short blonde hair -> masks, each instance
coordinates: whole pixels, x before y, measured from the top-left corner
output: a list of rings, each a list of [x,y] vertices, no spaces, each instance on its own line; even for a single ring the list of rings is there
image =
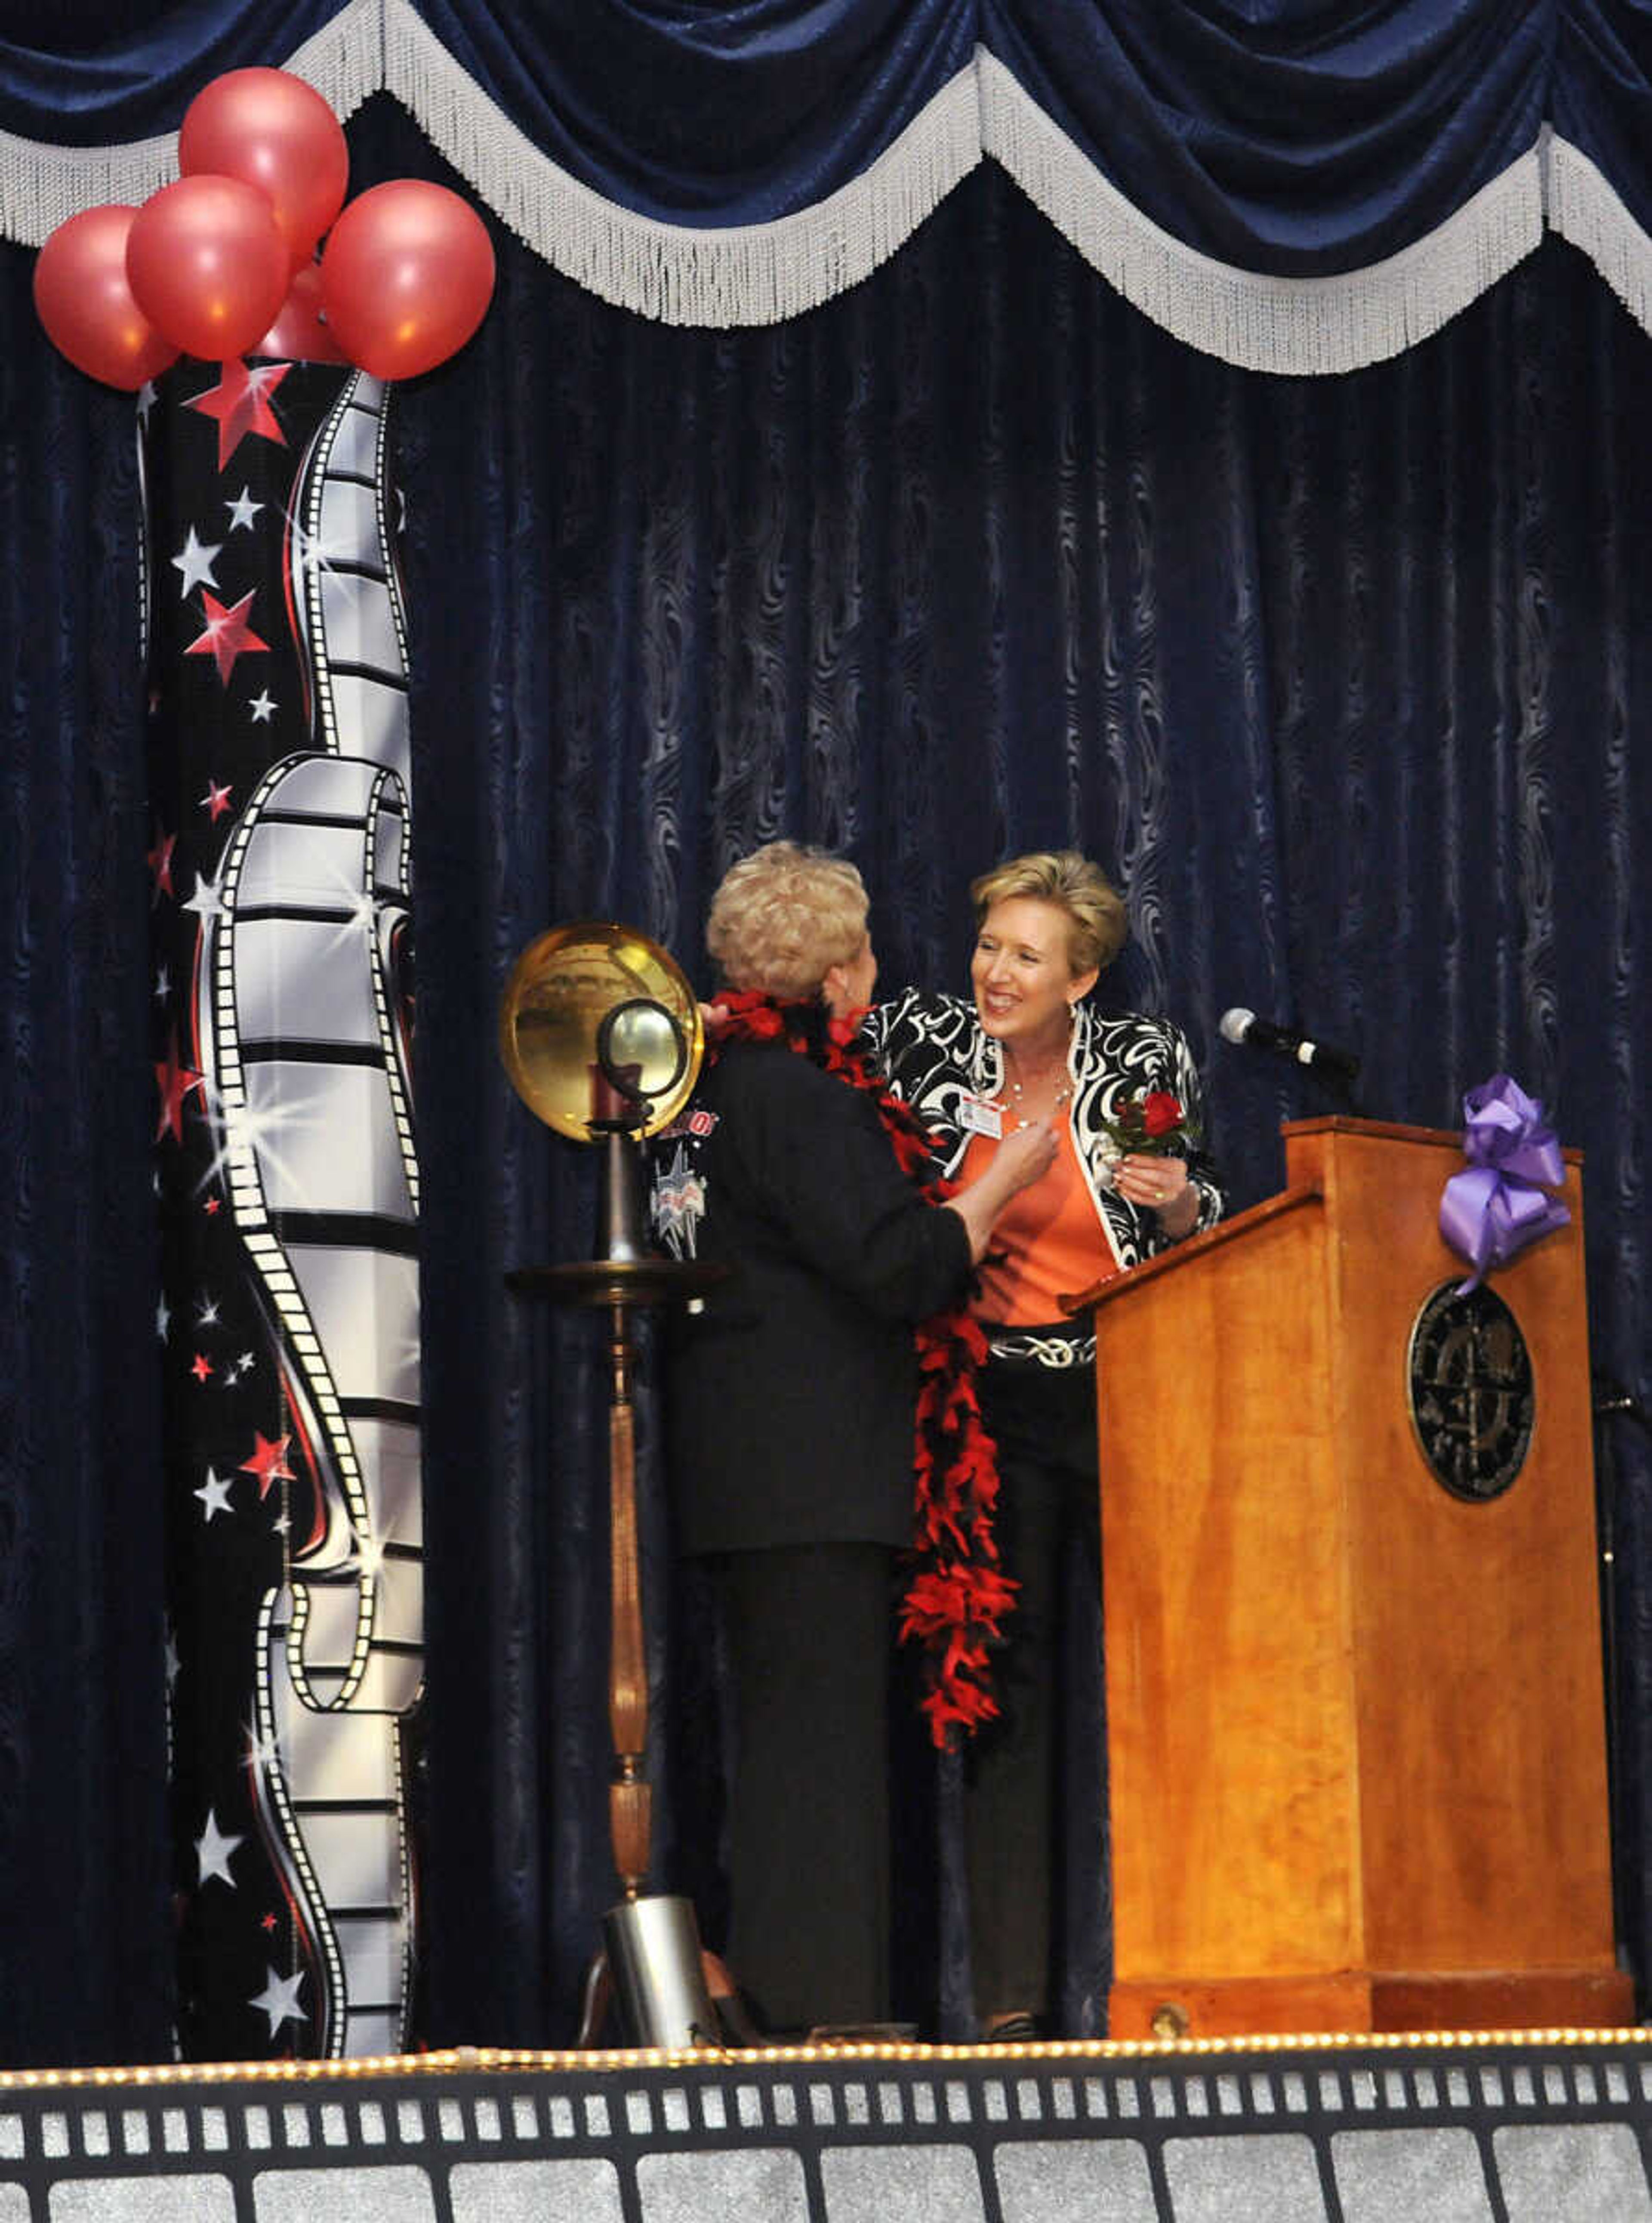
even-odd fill
[[[1118,954],[1128,935],[1128,919],[1123,899],[1099,867],[1074,849],[1032,853],[1008,860],[976,879],[970,889],[978,925],[996,903],[1014,897],[1030,898],[1052,903],[1067,914],[1069,972],[1073,978],[1093,968],[1104,969]]]
[[[856,866],[821,849],[778,840],[751,853],[728,871],[713,896],[707,921],[707,944],[729,985],[738,990],[754,990],[789,1001],[817,992],[832,965],[851,963],[866,942],[869,897]]]

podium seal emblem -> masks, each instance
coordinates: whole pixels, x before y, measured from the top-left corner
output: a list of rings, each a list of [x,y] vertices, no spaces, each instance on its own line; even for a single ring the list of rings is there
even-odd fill
[[[1518,1322],[1505,1301],[1484,1284],[1461,1294],[1455,1282],[1438,1286],[1422,1306],[1413,1323],[1407,1355],[1408,1406],[1417,1443],[1432,1474],[1452,1496],[1470,1502],[1488,1502],[1507,1492],[1517,1477],[1527,1456],[1535,1418],[1535,1384],[1530,1353]]]

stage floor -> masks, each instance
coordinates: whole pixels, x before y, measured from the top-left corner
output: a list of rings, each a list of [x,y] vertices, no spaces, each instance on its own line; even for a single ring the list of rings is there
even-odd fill
[[[1651,2223],[1652,2032],[1633,2029],[983,2049],[832,2046],[743,2052],[531,2054],[471,2050],[377,2062],[204,2066],[0,2074],[0,2223]]]

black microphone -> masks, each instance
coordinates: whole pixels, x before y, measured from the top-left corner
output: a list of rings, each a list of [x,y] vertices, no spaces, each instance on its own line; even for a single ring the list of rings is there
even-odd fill
[[[1270,1050],[1334,1080],[1350,1084],[1359,1074],[1360,1061],[1354,1053],[1308,1037],[1296,1030],[1282,1027],[1260,1017],[1245,1007],[1233,1007],[1222,1013],[1219,1024],[1220,1034],[1227,1042]]]

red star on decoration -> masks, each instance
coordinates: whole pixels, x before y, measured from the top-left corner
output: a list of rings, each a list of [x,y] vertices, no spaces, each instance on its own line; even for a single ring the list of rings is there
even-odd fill
[[[221,1209],[221,1200],[217,1195],[208,1198],[203,1208],[206,1216],[217,1216]]]
[[[169,1132],[173,1140],[181,1143],[183,1104],[187,1094],[203,1086],[204,1075],[179,1062],[177,1030],[174,1026],[171,1034],[166,1061],[154,1065],[154,1069],[160,1095],[160,1111],[154,1137],[156,1142]]]
[[[267,1912],[261,1921],[261,1928],[267,1932],[273,1932],[277,1926],[278,1917],[273,1912]]]
[[[185,649],[186,655],[212,653],[223,683],[228,685],[237,657],[242,653],[267,650],[268,645],[252,631],[245,620],[256,590],[251,591],[232,608],[225,608],[208,589],[202,588],[202,598],[207,621],[204,632]]]
[[[204,1354],[198,1353],[190,1370],[198,1382],[204,1384],[215,1370]]]
[[[267,1496],[276,1479],[292,1479],[292,1472],[286,1463],[286,1454],[292,1439],[291,1435],[284,1435],[273,1443],[255,1430],[255,1449],[251,1457],[242,1464],[238,1470],[253,1473],[258,1479],[261,1502]]]
[[[209,809],[211,822],[216,824],[220,817],[229,809],[232,789],[229,785],[219,786],[210,778],[208,791],[199,801],[201,806]]]
[[[172,860],[177,836],[165,834],[157,822],[154,847],[148,853],[146,860],[154,876],[154,894],[156,898],[162,893],[171,894],[174,892],[171,874]]]
[[[286,446],[286,436],[267,399],[289,372],[291,363],[262,364],[251,370],[238,358],[220,364],[220,385],[190,400],[186,406],[216,419],[218,425],[218,469],[222,473],[243,437],[252,434]]]

